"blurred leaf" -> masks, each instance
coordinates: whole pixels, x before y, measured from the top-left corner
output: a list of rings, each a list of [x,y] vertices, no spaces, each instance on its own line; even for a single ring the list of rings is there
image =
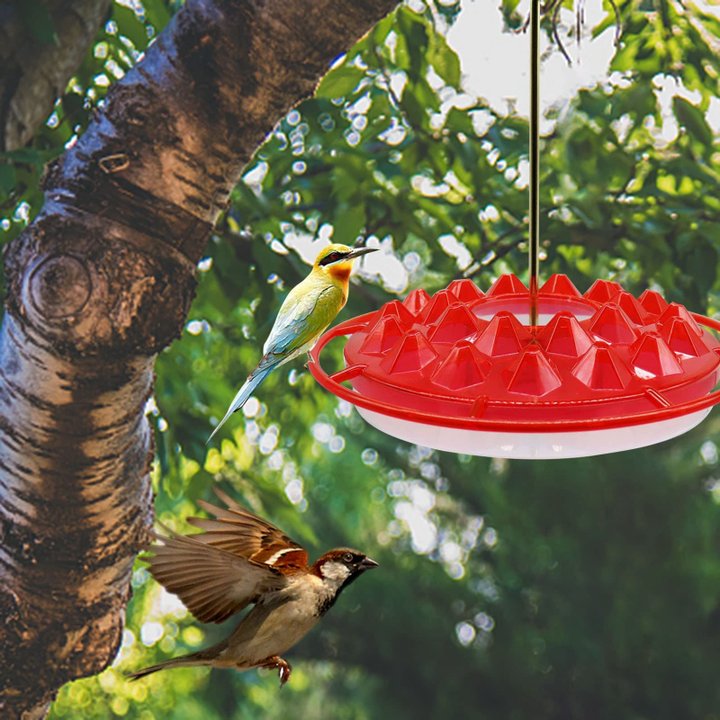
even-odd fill
[[[146,27],[131,8],[121,5],[115,4],[113,10],[113,18],[117,24],[118,28],[118,33],[128,38],[133,44],[137,50],[141,51],[145,49],[149,40]]]
[[[430,62],[436,71],[450,86],[455,87],[459,85],[461,77],[461,69],[460,60],[457,54],[449,46],[444,38],[436,32],[433,36],[432,50]]]
[[[708,124],[704,113],[682,97],[676,96],[673,99],[673,111],[680,124],[685,127],[691,137],[706,146],[712,147],[713,141],[713,133]]]
[[[345,65],[330,71],[323,79],[319,85],[316,92],[316,97],[322,97],[330,99],[344,97],[352,92],[364,76],[364,72],[358,68]]]
[[[6,162],[0,162],[0,193],[8,194],[13,190],[16,182],[16,173],[13,166]]]
[[[147,18],[150,23],[158,32],[162,30],[171,19],[171,15],[166,6],[164,0],[143,0],[143,7]]]
[[[353,245],[364,226],[365,220],[365,209],[364,204],[360,203],[350,207],[335,218],[334,223],[335,232],[334,236],[337,242],[341,242],[349,245]]]

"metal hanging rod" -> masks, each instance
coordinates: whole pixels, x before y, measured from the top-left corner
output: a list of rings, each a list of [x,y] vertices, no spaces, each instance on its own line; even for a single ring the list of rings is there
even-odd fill
[[[529,160],[530,170],[529,193],[529,229],[528,248],[530,304],[530,324],[533,328],[538,325],[538,305],[537,298],[539,271],[540,237],[539,166],[540,78],[540,60],[539,39],[540,17],[540,0],[531,0],[530,33],[530,105],[529,128]]]

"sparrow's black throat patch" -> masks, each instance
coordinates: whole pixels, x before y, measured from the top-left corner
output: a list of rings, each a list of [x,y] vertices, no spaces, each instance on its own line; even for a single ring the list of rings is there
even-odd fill
[[[363,573],[366,569],[358,569],[350,575],[348,577],[339,588],[333,597],[327,599],[319,606],[316,616],[321,617],[328,612],[335,603],[343,590],[348,586]]]

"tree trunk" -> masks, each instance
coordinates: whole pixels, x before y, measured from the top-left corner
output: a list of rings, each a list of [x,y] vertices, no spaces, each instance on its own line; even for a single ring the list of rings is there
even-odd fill
[[[189,0],[135,69],[109,91],[104,108],[75,146],[48,170],[45,182],[46,203],[39,217],[9,248],[5,259],[8,282],[7,310],[0,334],[0,675],[6,685],[0,693],[0,717],[42,717],[59,687],[69,680],[99,672],[111,661],[119,645],[133,559],[148,540],[152,516],[149,471],[153,444],[143,408],[151,392],[154,355],[180,334],[195,289],[195,269],[213,225],[251,154],[283,114],[311,91],[330,63],[395,5],[396,0]]]
[[[111,0],[45,0],[44,6],[47,10],[48,27],[44,28],[48,35],[54,30],[54,37],[38,37],[38,33],[33,34],[32,20],[23,20],[23,7],[27,8],[27,0],[12,0],[0,6],[0,150],[13,150],[24,146],[32,137],[37,127],[50,113],[54,102],[62,93],[68,81],[79,65],[99,27],[109,15]],[[39,24],[36,19],[35,31]]]

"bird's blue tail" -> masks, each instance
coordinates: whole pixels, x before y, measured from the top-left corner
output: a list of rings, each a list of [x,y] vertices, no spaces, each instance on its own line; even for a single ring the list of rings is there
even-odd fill
[[[225,415],[209,437],[206,444],[210,442],[214,436],[226,422],[232,414],[242,407],[256,388],[264,381],[267,376],[277,365],[271,365],[261,369],[258,369],[250,375],[244,384],[238,392],[230,405]]]

